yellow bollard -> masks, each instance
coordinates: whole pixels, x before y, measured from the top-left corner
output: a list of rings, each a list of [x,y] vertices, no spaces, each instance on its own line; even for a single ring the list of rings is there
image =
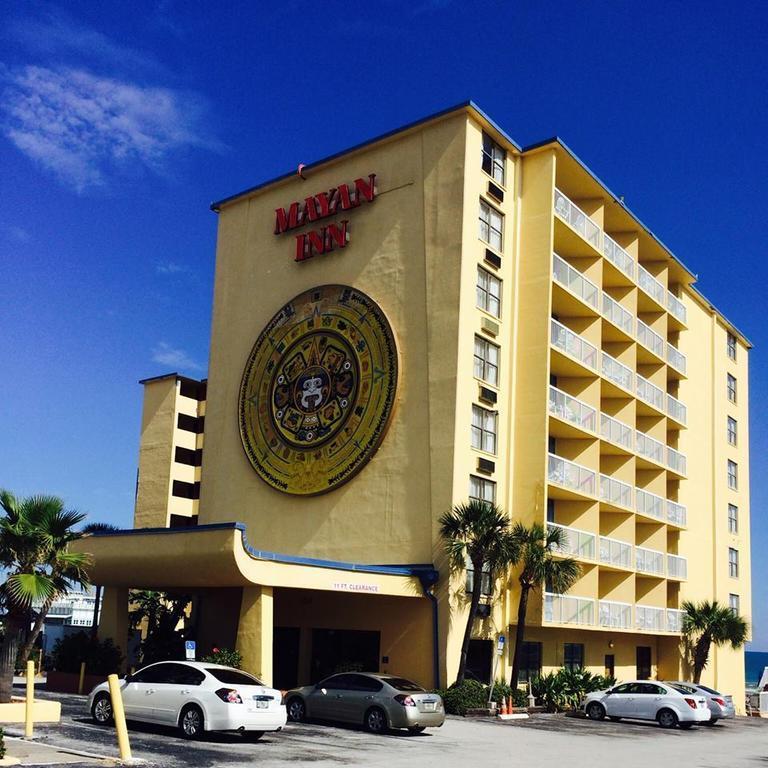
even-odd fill
[[[86,668],[86,661],[82,661],[80,666],[80,670],[78,686],[78,694],[82,696],[84,685],[84,680]]]
[[[26,682],[25,722],[25,738],[33,738],[33,717],[34,695],[35,665],[34,661],[29,660],[27,663]]]
[[[132,759],[123,705],[121,693],[119,685],[119,680],[116,674],[112,674],[108,676],[108,682],[112,705],[113,717],[115,725],[121,761],[131,761]]]

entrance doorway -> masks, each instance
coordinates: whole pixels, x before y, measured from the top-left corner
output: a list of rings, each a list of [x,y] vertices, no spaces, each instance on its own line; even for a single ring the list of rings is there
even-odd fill
[[[380,653],[380,631],[325,629],[312,629],[312,649],[310,673],[312,683],[316,683],[331,674],[344,671],[359,671],[378,672]]]
[[[471,639],[468,648],[466,668],[466,677],[487,684],[491,682],[493,652],[494,644],[492,640]]]
[[[298,683],[298,671],[300,640],[300,628],[294,627],[275,627],[273,633],[273,686],[279,689],[285,690],[297,687]]]
[[[650,679],[651,675],[651,647],[643,646],[637,646],[636,651],[636,669],[637,679],[642,680]]]
[[[615,654],[605,654],[604,672],[605,676],[611,678],[615,677]]]

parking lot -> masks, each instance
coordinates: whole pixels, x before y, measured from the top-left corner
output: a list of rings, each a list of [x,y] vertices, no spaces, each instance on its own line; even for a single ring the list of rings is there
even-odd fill
[[[768,721],[743,718],[685,732],[679,730],[663,731],[654,724],[597,722],[556,715],[536,715],[527,720],[503,722],[450,718],[443,727],[418,736],[394,734],[375,737],[361,730],[318,724],[289,724],[283,732],[265,735],[258,743],[245,743],[239,735],[213,734],[198,742],[185,742],[172,731],[148,725],[129,724],[133,757],[164,768],[180,766],[246,766],[256,762],[261,766],[307,765],[318,766],[390,766],[401,761],[419,765],[447,767],[473,765],[535,766],[539,768],[591,768],[605,766],[625,768],[684,765],[689,768],[768,766]],[[85,696],[39,693],[40,697],[62,701],[62,723],[36,727],[36,740],[66,748],[116,758],[114,729],[94,726],[85,710]],[[20,735],[22,728],[9,725],[6,733]],[[67,765],[99,765],[93,759]]]

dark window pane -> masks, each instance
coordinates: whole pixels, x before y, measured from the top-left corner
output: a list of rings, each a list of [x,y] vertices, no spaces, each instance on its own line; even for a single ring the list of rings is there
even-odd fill
[[[352,675],[351,678],[350,690],[370,692],[377,692],[381,690],[383,686],[382,682],[374,678],[368,677],[364,675]]]
[[[422,687],[415,683],[404,678],[386,678],[386,682],[392,687],[402,691],[418,692],[425,691]]]
[[[259,679],[249,674],[239,670],[224,668],[219,668],[211,667],[204,670],[211,675],[217,680],[226,684],[239,685],[265,685]]]

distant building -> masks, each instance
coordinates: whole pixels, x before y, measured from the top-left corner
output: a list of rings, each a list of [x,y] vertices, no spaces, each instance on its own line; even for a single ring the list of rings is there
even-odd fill
[[[42,635],[42,647],[45,654],[50,654],[56,641],[68,634],[79,631],[91,629],[93,623],[96,600],[95,588],[85,591],[73,591],[55,601],[49,610],[44,625]],[[40,603],[32,605],[34,612],[40,609]]]

